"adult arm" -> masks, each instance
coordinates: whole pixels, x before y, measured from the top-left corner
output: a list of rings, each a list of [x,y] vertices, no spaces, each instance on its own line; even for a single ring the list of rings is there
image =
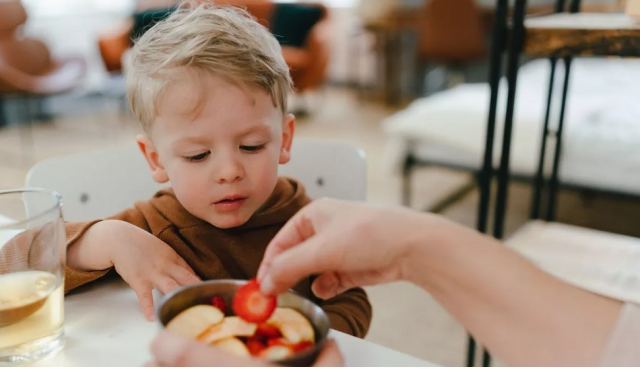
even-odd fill
[[[610,333],[617,319],[622,303],[569,285],[544,272],[494,239],[435,215],[416,212],[401,208],[383,208],[325,199],[315,202],[303,209],[281,230],[268,247],[258,275],[265,293],[278,293],[308,274],[320,274],[312,287],[317,296],[326,298],[351,287],[403,280],[413,282],[430,293],[484,345],[498,358],[508,364],[523,365],[596,365],[602,356]]]

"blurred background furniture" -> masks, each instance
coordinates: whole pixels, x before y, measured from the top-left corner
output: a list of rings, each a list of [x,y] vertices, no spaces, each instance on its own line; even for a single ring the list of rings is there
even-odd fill
[[[303,3],[280,3],[269,0],[216,0],[215,4],[235,6],[245,9],[261,23],[272,31],[282,45],[284,59],[290,67],[295,89],[299,93],[318,88],[325,82],[330,53],[328,27],[328,10],[323,4],[307,2]],[[133,17],[101,35],[97,41],[103,61],[108,71],[113,72],[121,72],[122,68],[121,60],[124,53],[131,46],[134,39],[160,19],[169,14],[173,8],[158,7],[153,1],[146,1],[144,9],[138,8]],[[167,1],[162,1],[161,5],[166,6]]]
[[[450,87],[450,70],[463,74],[461,81],[469,81],[464,75],[464,68],[475,63],[483,63],[486,56],[489,30],[490,24],[486,24],[481,8],[472,0],[432,0],[425,3],[421,9],[422,15],[417,24],[417,42],[416,97]],[[439,71],[441,76],[438,80],[427,83],[429,75]],[[486,77],[482,72],[482,78]]]
[[[0,126],[7,122],[6,112],[2,109],[8,99],[21,101],[22,118],[28,123],[36,116],[41,116],[42,112],[40,108],[42,100],[48,96],[68,92],[80,85],[87,69],[83,58],[75,57],[56,58],[51,55],[46,45],[40,40],[24,37],[20,31],[21,26],[27,21],[27,13],[19,0],[0,1]]]
[[[375,37],[375,52],[378,56],[378,74],[380,78],[379,86],[385,103],[395,105],[403,103],[420,96],[450,87],[451,70],[464,75],[461,81],[468,77],[465,69],[479,63],[480,72],[470,73],[479,76],[476,80],[485,78],[484,65],[488,40],[489,29],[492,21],[492,10],[478,5],[474,0],[431,0],[414,2],[398,2],[393,7],[391,2],[385,5],[379,0],[378,11],[369,10],[369,1],[361,1],[360,11],[364,19],[364,29]]]
[[[529,226],[539,224],[538,219],[545,219],[547,225],[556,220],[557,196],[560,180],[559,175],[563,150],[563,141],[569,132],[564,132],[564,122],[570,79],[574,57],[640,57],[640,26],[626,14],[616,14],[580,13],[581,0],[570,0],[568,8],[565,0],[556,1],[555,14],[526,18],[527,0],[517,0],[510,15],[507,0],[499,0],[497,4],[495,29],[489,80],[491,91],[484,150],[484,158],[479,182],[481,195],[480,200],[478,229],[500,239],[504,236],[510,173],[510,158],[518,76],[521,55],[548,59],[550,63],[544,122],[541,133],[536,174],[532,183],[533,191]],[[507,94],[499,167],[495,171],[493,163],[493,145],[501,75],[505,74],[507,82]],[[564,63],[564,76],[560,95],[554,94],[556,66],[560,60]],[[550,124],[550,112],[554,96],[559,98],[558,118],[555,125]],[[494,204],[489,208],[494,178],[497,184]],[[493,231],[488,231],[489,209],[493,210]],[[612,241],[605,241],[605,255],[616,244]],[[491,357],[484,351],[483,364],[488,365]],[[527,225],[517,231],[513,237],[519,237]],[[506,63],[503,70],[502,56],[506,55]],[[610,166],[617,162],[617,158],[611,158]],[[631,119],[637,124],[638,115]],[[624,106],[621,111],[628,110],[630,106]],[[551,159],[546,155],[547,151],[551,152]],[[617,179],[624,181],[627,175]],[[549,238],[544,243],[549,243],[553,239]],[[600,263],[596,258],[592,263]]]
[[[609,59],[581,58],[573,62],[572,70],[573,76],[569,85],[571,93],[568,97],[562,156],[562,165],[559,169],[560,187],[594,193],[604,193],[639,198],[640,191],[640,156],[636,148],[640,146],[640,106],[635,103],[640,84],[640,59]],[[489,110],[490,89],[488,83],[465,83],[448,90],[415,100],[410,106],[384,119],[384,127],[389,137],[387,151],[397,171],[404,174],[404,204],[410,204],[412,191],[410,187],[411,176],[418,167],[425,165],[442,166],[477,173],[482,167],[486,122]],[[552,67],[548,60],[533,60],[520,67],[518,78],[519,89],[516,96],[510,167],[514,179],[529,180],[535,177],[545,115],[547,80]],[[503,87],[498,97],[497,114],[505,114],[506,91]],[[499,165],[498,149],[503,139],[497,136],[494,149],[494,165]],[[502,130],[504,119],[497,119],[496,130]],[[471,177],[470,186],[464,189],[474,188],[474,181]],[[430,210],[441,210],[442,206],[437,206]]]

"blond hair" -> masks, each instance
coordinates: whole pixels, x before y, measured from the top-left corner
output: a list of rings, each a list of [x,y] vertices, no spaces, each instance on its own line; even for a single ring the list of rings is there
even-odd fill
[[[184,3],[167,18],[151,28],[136,42],[126,67],[127,83],[127,93],[131,109],[141,124],[143,129],[148,132],[157,114],[159,101],[163,92],[171,81],[171,76],[181,69],[188,68],[215,74],[242,85],[246,84],[256,86],[270,94],[275,107],[279,107],[283,114],[287,112],[287,97],[293,87],[288,67],[283,58],[280,46],[274,36],[245,11],[232,7],[223,7],[207,4],[193,6],[189,3]]]

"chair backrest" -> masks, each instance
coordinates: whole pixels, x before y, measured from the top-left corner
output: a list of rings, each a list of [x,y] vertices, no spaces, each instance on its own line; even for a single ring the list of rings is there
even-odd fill
[[[109,216],[132,206],[135,201],[148,199],[158,190],[167,186],[153,182],[145,161],[134,144],[92,152],[65,156],[44,160],[33,166],[27,175],[26,185],[30,187],[39,187],[53,189],[62,194],[65,221],[81,221]],[[363,151],[346,144],[321,141],[300,139],[294,144],[291,162],[280,167],[280,175],[294,177],[303,183],[310,197],[331,197],[349,200],[364,200],[366,196],[366,161]]]

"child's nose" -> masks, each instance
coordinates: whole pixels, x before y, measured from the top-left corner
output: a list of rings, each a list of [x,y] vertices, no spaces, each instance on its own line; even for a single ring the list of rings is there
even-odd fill
[[[230,157],[225,158],[221,158],[218,164],[218,169],[216,175],[216,181],[219,183],[232,183],[240,181],[244,176],[244,170],[242,164]]]

